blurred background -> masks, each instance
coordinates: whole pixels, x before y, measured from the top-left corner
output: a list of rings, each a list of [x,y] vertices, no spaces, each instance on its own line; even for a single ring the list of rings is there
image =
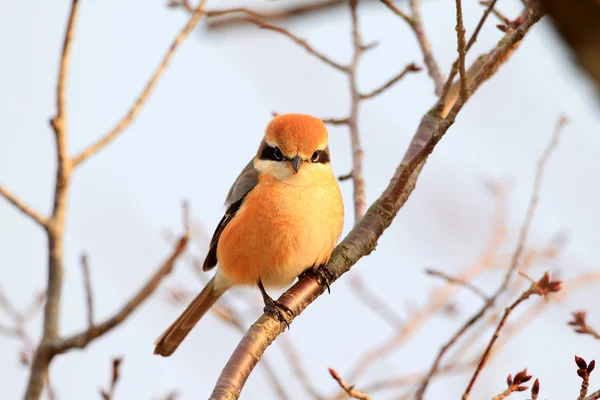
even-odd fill
[[[594,86],[576,66],[546,18],[534,27],[508,63],[472,97],[426,164],[412,196],[380,240],[376,251],[363,259],[297,319],[281,339],[294,348],[301,361],[290,362],[285,346],[278,342],[265,353],[290,399],[315,398],[304,390],[308,384],[326,398],[340,391],[326,370],[330,366],[348,378],[368,353],[395,338],[406,321],[423,323],[399,346],[379,357],[350,383],[365,388],[378,381],[427,371],[440,348],[483,301],[463,287],[428,314],[418,314],[445,282],[423,273],[428,267],[454,275],[480,262],[491,238],[506,227],[506,236],[494,250],[495,261],[473,276],[473,283],[491,294],[504,274],[531,196],[536,163],[563,112],[570,118],[558,148],[550,160],[527,247],[534,257],[527,274],[537,279],[548,269],[566,281],[595,271],[559,301],[529,300],[510,317],[518,329],[491,360],[475,387],[472,399],[489,399],[506,388],[505,376],[525,368],[541,381],[541,399],[574,398],[580,383],[573,360],[575,353],[589,361],[600,353],[600,343],[589,336],[577,335],[567,323],[573,310],[589,309],[588,322],[600,327],[600,294],[598,204],[600,197],[600,115]],[[239,340],[241,333],[212,314],[200,323],[175,355],[167,359],[152,355],[154,341],[188,303],[173,301],[173,291],[195,293],[203,286],[191,267],[190,257],[203,258],[211,233],[222,216],[225,196],[235,178],[255,152],[272,112],[310,113],[322,118],[344,118],[351,104],[346,77],[311,56],[282,35],[246,23],[213,31],[204,19],[178,52],[138,118],[117,140],[75,172],[68,207],[61,334],[68,335],[85,328],[85,303],[79,255],[88,254],[98,322],[113,314],[158,267],[171,250],[169,238],[182,232],[181,201],[188,199],[195,224],[190,251],[152,297],[127,322],[83,349],[55,358],[49,374],[59,400],[101,398],[98,389],[109,385],[112,357],[123,356],[115,399],[159,399],[176,390],[179,399],[207,398],[221,370]],[[51,208],[56,156],[49,118],[55,114],[55,85],[70,2],[0,2],[0,183],[44,214]],[[105,134],[126,113],[189,16],[185,10],[168,8],[164,1],[81,1],[68,84],[69,153],[75,154]],[[385,93],[363,103],[359,119],[368,205],[386,188],[423,114],[436,102],[432,82],[425,71],[410,74]],[[17,309],[25,309],[46,286],[47,246],[44,232],[5,201],[0,201],[0,288]],[[365,43],[379,43],[360,60],[357,84],[365,92],[380,86],[411,62],[424,66],[420,50],[408,26],[378,1],[359,2],[359,24]],[[301,18],[277,22],[338,62],[349,62],[352,50],[349,8],[343,7]],[[422,0],[422,19],[441,70],[446,75],[456,56],[455,9],[452,1]],[[5,400],[23,396],[29,369],[18,360],[25,345],[18,339],[0,336],[0,383]],[[335,174],[346,175],[351,169],[350,140],[346,126],[330,126],[330,146]],[[474,367],[434,379],[425,398],[459,398]],[[261,314],[256,292],[245,290],[224,296],[249,325]],[[245,399],[279,399],[260,364],[241,394]],[[503,35],[491,16],[466,60],[492,48]],[[480,353],[493,331],[494,312],[474,332],[465,362]],[[475,1],[463,1],[467,33],[471,32],[485,9]],[[381,318],[360,295],[369,292],[385,303],[399,319]],[[340,182],[347,210],[345,233],[353,226],[351,181]],[[242,5],[259,10],[282,9],[301,2],[250,1]],[[373,398],[394,399],[415,388],[398,385],[371,393]],[[513,19],[523,7],[519,0],[501,0],[497,8]],[[39,314],[26,325],[29,336],[37,344],[42,328]],[[520,317],[543,305],[543,314],[527,323],[516,323]],[[240,1],[208,2],[209,9],[235,7]],[[526,283],[523,277],[514,278],[523,287],[507,294],[505,302],[514,301]],[[305,369],[306,381],[298,379],[298,367]],[[9,325],[10,318],[0,313],[0,320]],[[526,392],[513,395],[517,399],[531,396]]]

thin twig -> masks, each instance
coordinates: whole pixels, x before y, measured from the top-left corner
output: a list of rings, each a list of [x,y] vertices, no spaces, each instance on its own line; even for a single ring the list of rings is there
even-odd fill
[[[303,368],[302,361],[298,353],[287,336],[284,335],[279,342],[284,353],[288,360],[288,362],[291,366],[294,374],[300,382],[308,395],[317,400],[323,400],[325,398],[316,388],[311,381],[305,368]]]
[[[330,373],[333,378],[346,393],[352,398],[362,400],[372,400],[369,396],[362,392],[354,388],[354,385],[348,385],[341,377],[333,368],[329,368]]]
[[[114,400],[114,394],[117,383],[120,377],[120,365],[122,361],[122,357],[115,357],[112,361],[111,378],[108,390],[100,389],[100,393],[103,399],[104,400]]]
[[[458,61],[458,67],[460,79],[460,83],[459,96],[464,99],[467,95],[467,87],[465,66],[466,46],[466,41],[465,36],[466,30],[463,23],[462,6],[461,0],[456,0],[456,25],[457,39]]]
[[[360,300],[368,307],[394,328],[398,329],[400,327],[406,322],[387,304],[383,300],[367,289],[363,282],[360,278],[353,277],[350,282],[351,287]]]
[[[430,269],[426,269],[425,271],[428,275],[441,278],[450,283],[455,284],[461,285],[470,290],[475,294],[480,297],[485,301],[483,302],[488,302],[489,300],[488,296],[479,288],[470,282],[463,279],[451,276],[441,271]]]
[[[87,257],[84,253],[81,257],[81,264],[83,277],[84,281],[84,285],[86,297],[87,315],[88,326],[89,328],[93,327],[94,323],[94,302],[90,274],[90,270]]]
[[[562,281],[551,281],[548,272],[540,280],[531,284],[530,288],[525,291],[516,301],[506,308],[502,318],[498,324],[496,329],[484,352],[478,365],[462,397],[462,400],[467,400],[477,378],[485,366],[494,345],[509,316],[516,307],[531,296],[534,295],[541,295],[545,296],[550,293],[558,292],[562,286]]]
[[[303,18],[320,12],[327,11],[334,13],[346,5],[348,0],[337,0],[315,1],[303,0],[302,2],[293,4],[289,8],[281,9],[275,9],[271,8],[267,9],[263,12],[253,12],[257,17],[263,21],[276,21],[283,20],[287,21],[299,18]],[[228,29],[233,26],[247,22],[247,19],[242,15],[220,14],[228,17],[220,18],[211,18],[207,28],[212,30],[223,29]]]
[[[364,100],[365,99],[369,99],[374,97],[381,93],[392,86],[403,78],[407,73],[420,71],[422,69],[413,63],[411,63],[405,67],[402,71],[380,87],[368,93],[364,94],[360,94],[360,98]]]
[[[313,48],[307,41],[297,36],[284,28],[267,23],[261,20],[262,15],[246,8],[232,8],[234,9],[220,10],[213,10],[207,11],[207,17],[212,17],[240,13],[248,15],[250,16],[244,20],[261,28],[277,32],[289,38],[295,43],[303,48],[308,52],[330,66],[344,73],[348,73],[348,67],[337,62]]]
[[[335,125],[347,125],[348,123],[348,118],[326,118],[324,119],[321,120],[326,124]]]
[[[163,59],[127,114],[122,118],[112,130],[103,137],[73,157],[73,167],[77,167],[81,163],[101,150],[115,139],[131,124],[143,107],[157,83],[164,73],[166,69],[182,42],[189,36],[190,32],[194,29],[204,12],[206,0],[201,0],[193,12],[191,17],[187,23],[175,38]]]
[[[454,83],[454,79],[457,73],[458,73],[459,57],[457,57],[452,66],[450,72],[446,81],[443,86],[442,93],[440,98],[448,105],[451,101],[448,100],[448,95],[452,88]],[[483,14],[478,24],[470,38],[465,48],[465,54],[469,51],[476,40],[478,35],[487,19],[495,4],[497,0],[492,0]],[[465,74],[469,75],[468,72]]]
[[[359,108],[361,99],[357,85],[357,70],[360,59],[365,49],[362,43],[358,23],[358,17],[357,10],[358,0],[350,0],[349,4],[350,8],[352,32],[353,54],[351,63],[348,69],[348,75],[351,99],[350,114],[348,118],[352,156],[353,174],[352,172],[353,189],[354,211],[355,223],[358,223],[365,213],[366,203],[365,183],[363,171],[363,165],[364,153],[361,146],[358,121],[359,115]]]
[[[502,400],[506,398],[511,394],[515,392],[519,392],[524,391],[528,389],[528,387],[521,384],[528,382],[531,378],[531,376],[527,374],[527,369],[524,369],[515,375],[514,380],[511,374],[508,375],[507,380],[507,389],[503,392],[492,399],[495,400]]]
[[[84,348],[95,339],[116,327],[124,321],[144,302],[154,293],[158,286],[162,281],[172,270],[176,261],[184,252],[187,246],[189,239],[187,235],[183,235],[179,240],[170,256],[163,262],[155,273],[150,278],[132,297],[120,310],[103,322],[95,325],[79,333],[58,340],[53,343],[52,349],[55,354],[63,353],[72,348]]]
[[[39,224],[42,227],[46,228],[49,220],[34,209],[15,196],[5,187],[0,185],[0,195],[3,197],[19,210]]]
[[[589,335],[598,340],[600,340],[600,334],[586,322],[586,311],[580,311],[582,310],[578,311],[572,312],[573,320],[569,322],[568,321],[568,325],[573,326],[576,333],[582,334]]]
[[[442,348],[438,354],[433,364],[428,377],[423,382],[419,389],[417,398],[422,398],[431,378],[435,373],[438,366],[447,350],[453,346],[456,341],[490,309],[498,298],[507,288],[513,275],[519,264],[525,245],[530,227],[532,223],[538,201],[546,165],[549,158],[556,147],[564,124],[566,123],[566,117],[560,117],[551,140],[539,160],[537,164],[533,189],[526,216],[521,228],[518,241],[517,246],[512,256],[510,266],[504,277],[503,281],[492,297],[467,321],[461,327]]]
[[[584,400],[596,400],[600,399],[600,390],[598,390],[585,398]]]

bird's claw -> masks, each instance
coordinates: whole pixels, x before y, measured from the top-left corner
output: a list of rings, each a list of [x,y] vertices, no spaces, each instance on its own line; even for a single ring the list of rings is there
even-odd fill
[[[331,292],[330,289],[330,284],[333,282],[334,278],[333,274],[327,269],[322,265],[314,269],[310,269],[304,272],[300,277],[310,274],[314,277],[318,284],[325,287],[330,295]]]
[[[279,322],[284,322],[289,330],[291,322],[288,317],[292,317],[294,315],[292,310],[284,304],[278,301],[271,299],[265,299],[265,306],[263,310],[266,313],[268,313],[275,317]]]

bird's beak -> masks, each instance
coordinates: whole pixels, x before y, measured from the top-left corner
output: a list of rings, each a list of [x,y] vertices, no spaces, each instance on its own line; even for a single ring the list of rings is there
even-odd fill
[[[297,155],[291,159],[290,162],[296,174],[298,172],[302,164],[302,159]]]

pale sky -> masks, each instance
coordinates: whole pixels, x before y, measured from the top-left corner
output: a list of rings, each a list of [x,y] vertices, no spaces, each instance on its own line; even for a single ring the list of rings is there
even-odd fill
[[[348,283],[351,276],[359,276],[404,317],[442,283],[422,273],[425,266],[451,273],[475,260],[489,233],[493,204],[482,188],[483,178],[504,179],[512,184],[509,221],[511,250],[530,197],[537,159],[546,145],[561,112],[571,117],[560,145],[550,161],[530,239],[531,246],[542,246],[562,229],[569,234],[569,243],[555,263],[537,266],[530,273],[537,278],[547,269],[562,267],[565,280],[600,266],[598,215],[600,168],[599,108],[592,85],[569,63],[569,56],[551,30],[548,21],[537,24],[507,65],[469,101],[425,166],[413,195],[380,241],[376,251],[361,261],[306,311],[285,335],[294,341],[314,382],[326,394],[337,389],[327,370],[328,365],[347,373],[362,353],[393,334],[390,328],[354,297]],[[140,286],[170,251],[162,232],[181,230],[180,201],[188,198],[194,215],[209,233],[222,217],[224,197],[236,176],[254,154],[272,111],[312,113],[320,117],[344,117],[349,107],[347,79],[278,34],[249,26],[217,34],[206,32],[201,26],[182,46],[139,117],[114,144],[84,164],[74,177],[68,210],[61,334],[70,334],[86,327],[79,254],[89,254],[99,321],[110,315]],[[48,120],[54,113],[58,62],[70,2],[18,2],[0,0],[0,133],[0,182],[42,213],[50,209],[55,163],[54,145]],[[68,86],[69,149],[72,155],[107,132],[128,109],[188,17],[184,12],[167,9],[164,1],[81,1]],[[177,388],[182,400],[207,398],[219,373],[239,340],[239,334],[210,316],[200,323],[175,355],[167,359],[152,355],[153,341],[183,309],[155,297],[138,310],[126,323],[81,351],[73,351],[54,360],[50,371],[59,400],[99,399],[98,388],[107,386],[112,356],[124,356],[116,399],[152,399]],[[566,324],[573,309],[590,308],[589,322],[600,327],[599,292],[591,286],[550,309],[493,359],[477,384],[472,398],[489,398],[505,389],[505,376],[526,367],[542,382],[542,398],[573,398],[580,388],[572,355],[591,360],[600,354],[600,343],[574,334]],[[364,104],[360,118],[367,196],[371,203],[387,185],[422,115],[434,103],[433,86],[426,73],[412,74],[379,97]],[[0,200],[0,285],[16,305],[24,307],[45,284],[46,244],[43,232],[8,204]],[[378,3],[360,6],[361,29],[366,42],[379,41],[379,46],[365,55],[359,71],[359,85],[366,91],[380,85],[411,62],[423,65],[416,42],[404,23]],[[460,312],[458,318],[434,317],[408,344],[377,365],[356,385],[429,367],[439,348],[481,302],[463,289],[456,298]],[[285,25],[340,63],[350,58],[349,14],[345,11]],[[428,1],[422,7],[424,23],[443,73],[455,58],[454,1]],[[28,373],[18,362],[19,342],[0,337],[0,381],[5,399],[21,399]],[[329,130],[333,169],[339,176],[351,170],[348,134],[344,128]],[[458,398],[471,375],[433,381],[426,398]],[[295,400],[307,398],[275,345],[266,352]],[[242,399],[275,399],[259,366],[242,392]],[[160,288],[179,285],[195,292],[201,288],[182,262]],[[501,36],[492,18],[468,58],[490,48]],[[483,10],[472,1],[464,2],[468,33],[472,30]],[[349,181],[341,184],[347,211],[345,233],[352,227],[352,190]],[[502,274],[499,270],[476,281],[491,294]],[[520,0],[498,1],[501,11],[516,16]],[[234,6],[234,1],[209,2],[210,8]],[[41,324],[37,319],[29,328],[37,341]],[[252,1],[248,6],[275,7],[274,2]],[[378,399],[392,398],[391,391],[373,396]]]

